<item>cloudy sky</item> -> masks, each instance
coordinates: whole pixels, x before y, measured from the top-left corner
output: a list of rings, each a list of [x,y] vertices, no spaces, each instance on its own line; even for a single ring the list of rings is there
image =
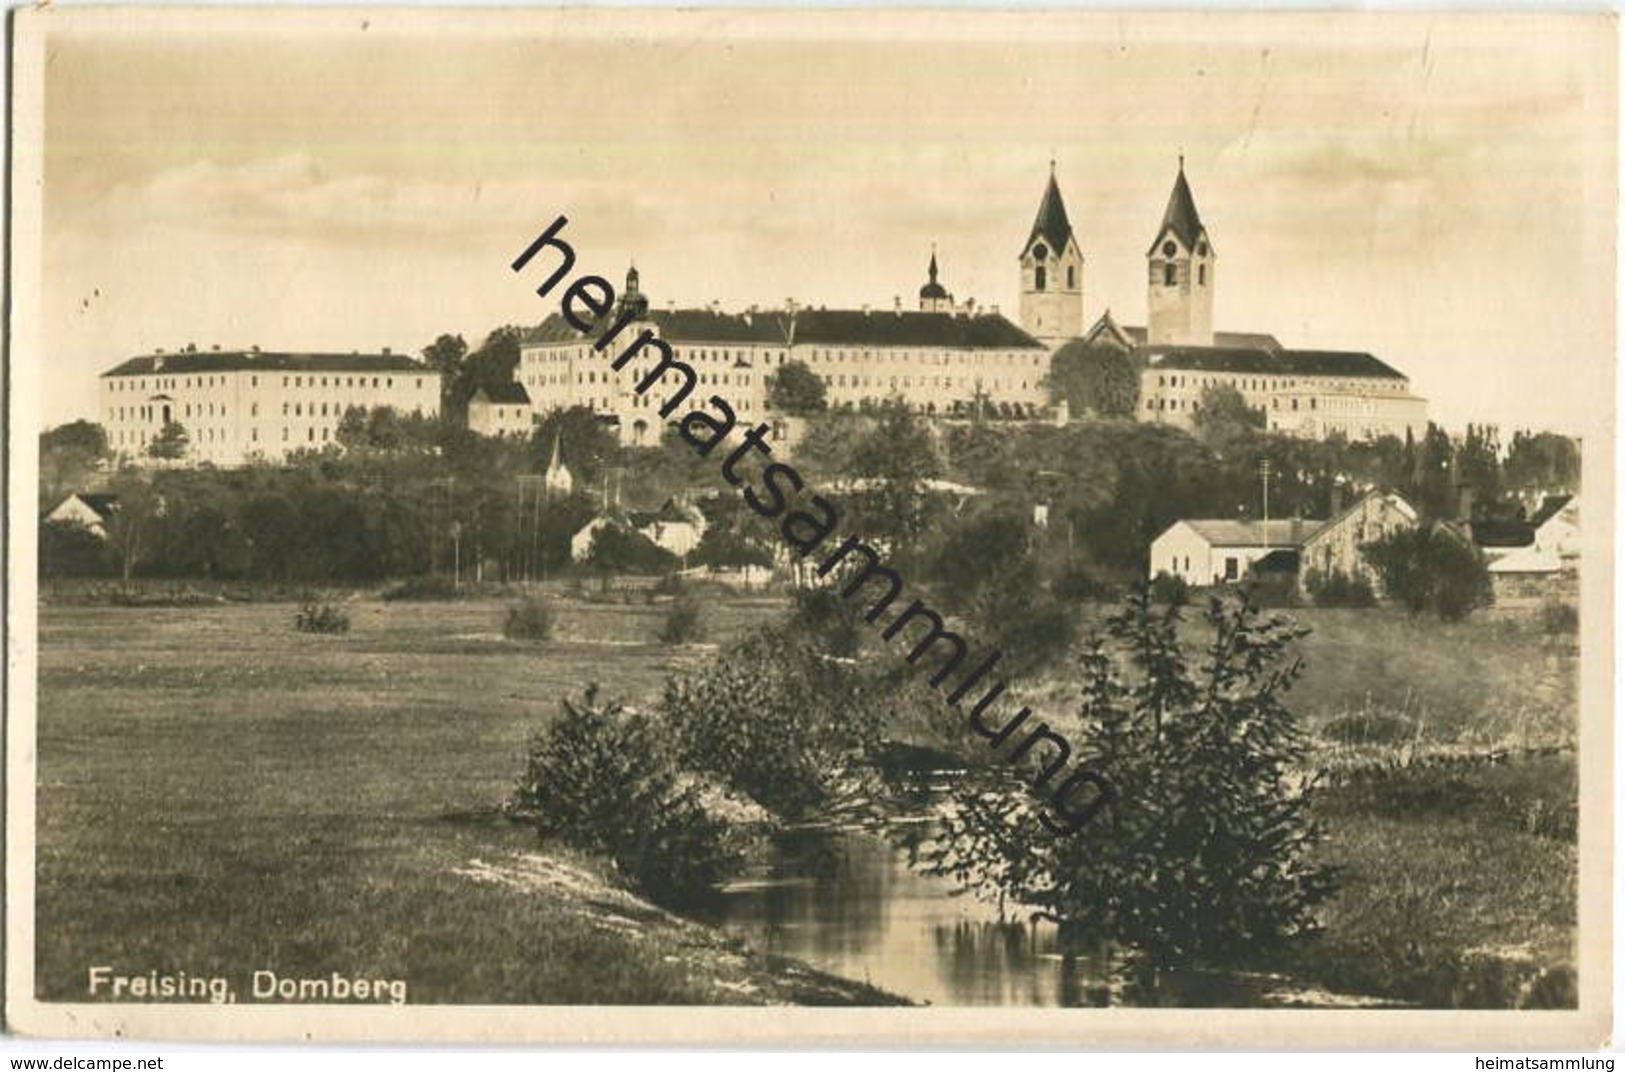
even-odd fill
[[[95,416],[95,375],[132,354],[181,345],[416,352],[443,331],[477,341],[498,323],[537,323],[549,310],[506,265],[555,214],[566,214],[582,268],[618,278],[634,257],[656,303],[887,305],[918,290],[933,241],[950,290],[1015,313],[1018,255],[1053,158],[1085,259],[1086,321],[1109,308],[1121,323],[1145,322],[1144,262],[1181,154],[1217,253],[1216,326],[1273,333],[1289,346],[1369,350],[1407,372],[1440,421],[1583,430],[1611,411],[1614,343],[1614,45],[1606,19],[1553,17],[1012,15],[529,13],[250,12],[121,14],[49,12],[44,51],[42,360],[50,363],[44,422]]]

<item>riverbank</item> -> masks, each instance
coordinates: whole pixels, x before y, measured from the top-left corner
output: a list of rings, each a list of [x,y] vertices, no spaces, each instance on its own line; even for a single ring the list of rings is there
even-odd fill
[[[574,606],[560,627],[562,639],[541,646],[504,642],[498,632],[502,604],[409,605],[358,601],[351,634],[334,638],[296,633],[292,605],[233,605],[199,608],[47,607],[40,612],[38,741],[37,994],[42,1000],[85,1000],[90,965],[111,965],[120,973],[174,972],[245,979],[262,968],[288,978],[344,974],[406,980],[411,1003],[570,1004],[895,1004],[900,998],[755,952],[709,928],[675,917],[618,890],[587,860],[539,850],[532,830],[488,816],[521,770],[526,739],[556,714],[558,697],[597,677],[635,695],[653,695],[665,670],[701,654],[642,642],[643,608]]]
[[[198,607],[44,606],[40,615],[37,976],[42,1000],[82,1000],[89,966],[211,974],[273,970],[283,975],[364,974],[407,979],[412,1001],[505,1004],[872,1003],[894,998],[744,946],[714,930],[629,901],[589,861],[539,849],[531,830],[488,818],[521,773],[527,739],[558,715],[558,700],[595,681],[635,704],[651,700],[668,670],[695,665],[708,649],[657,644],[664,607],[563,601],[554,640],[537,644],[504,640],[501,600],[400,604],[363,596],[347,603],[353,630],[335,638],[296,633],[293,604],[220,604]],[[1345,867],[1343,891],[1328,908],[1327,933],[1292,974],[1334,990],[1433,1006],[1572,1002],[1575,848],[1558,806],[1573,799],[1573,637],[1542,638],[1518,622],[1419,623],[1387,612],[1313,612],[1308,674],[1294,701],[1312,735],[1402,753],[1413,742],[1483,751],[1518,744],[1560,749],[1535,766],[1490,765],[1442,778],[1419,767],[1407,778],[1431,797],[1327,796],[1328,859]],[[770,600],[724,600],[707,612],[717,644],[749,632],[778,610]],[[898,887],[875,884],[827,913],[834,928],[886,911]],[[1049,1002],[993,986],[999,1001]],[[911,955],[940,955],[925,932]],[[1045,712],[1069,710],[1059,694]]]

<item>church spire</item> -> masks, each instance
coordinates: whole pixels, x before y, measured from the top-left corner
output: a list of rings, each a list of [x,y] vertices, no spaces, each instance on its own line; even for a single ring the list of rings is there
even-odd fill
[[[1054,162],[1052,159],[1049,180],[1030,234],[1023,252],[1031,249],[1035,241],[1043,239],[1057,255],[1063,253],[1069,240],[1075,240],[1054,171]]]
[[[936,255],[935,243],[933,243],[931,256],[928,267],[929,282],[919,289],[919,309],[926,312],[952,311],[952,297],[938,280],[939,270]]]
[[[1153,248],[1171,230],[1187,250],[1195,248],[1200,238],[1205,238],[1205,228],[1194,203],[1194,199],[1183,169],[1184,158],[1182,153],[1179,157],[1179,169],[1160,226],[1152,244]]]

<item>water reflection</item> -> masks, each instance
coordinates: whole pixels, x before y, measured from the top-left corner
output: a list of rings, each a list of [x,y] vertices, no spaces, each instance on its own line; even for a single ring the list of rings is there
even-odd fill
[[[996,907],[961,894],[954,882],[913,871],[906,837],[894,838],[898,846],[875,834],[861,831],[803,831],[781,836],[765,847],[755,865],[701,915],[761,951],[793,957],[839,976],[864,981],[913,1000],[941,1005],[1102,1007],[1110,1005],[1239,1006],[1323,1003],[1295,993],[1291,982],[1280,977],[1233,972],[1193,972],[1159,979],[1154,990],[1113,975],[1102,955],[1065,955],[1054,925],[1000,919]]]

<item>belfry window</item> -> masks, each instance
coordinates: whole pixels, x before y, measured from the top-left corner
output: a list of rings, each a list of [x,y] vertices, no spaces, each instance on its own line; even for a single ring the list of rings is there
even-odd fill
[[[1043,291],[1046,289],[1046,268],[1042,265],[1035,267],[1035,291]]]
[[[1206,265],[1198,265],[1198,285],[1205,286],[1206,269]]]
[[[1075,266],[1068,266],[1066,270],[1066,285],[1069,290],[1076,288],[1076,270]]]
[[[1163,281],[1165,286],[1175,286],[1177,281],[1177,267],[1175,263],[1171,261],[1164,264],[1164,279]]]

